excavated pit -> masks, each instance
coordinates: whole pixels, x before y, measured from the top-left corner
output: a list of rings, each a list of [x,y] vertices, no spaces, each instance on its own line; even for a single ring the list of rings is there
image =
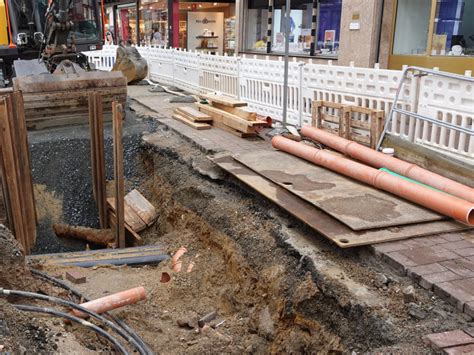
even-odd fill
[[[125,134],[126,188],[138,188],[157,208],[159,217],[156,223],[141,234],[146,244],[160,244],[171,254],[183,245],[189,250],[183,258],[184,270],[191,261],[195,264],[192,272],[173,273],[169,261],[153,266],[135,268],[123,267],[105,267],[84,270],[88,282],[77,286],[86,296],[95,297],[140,285],[147,289],[149,296],[147,301],[117,311],[157,353],[178,353],[228,352],[233,353],[317,353],[359,351],[427,352],[420,338],[427,333],[467,325],[468,321],[457,315],[452,308],[420,291],[418,302],[422,307],[440,309],[437,313],[429,311],[423,321],[410,316],[401,291],[410,281],[398,278],[366,252],[364,248],[341,251],[323,240],[312,231],[226,174],[211,163],[203,152],[163,125],[141,120],[128,110]],[[85,243],[60,240],[51,233],[51,222],[61,222],[96,227],[98,222],[90,184],[89,140],[87,126],[30,134],[34,181],[40,219],[39,235],[35,253],[84,250]],[[218,328],[198,331],[197,319],[215,309],[218,313],[217,322],[225,321]],[[89,349],[87,332],[76,326],[62,331],[74,334],[76,345]],[[382,272],[390,278],[392,286],[384,290],[373,286],[377,272]],[[108,179],[112,179],[110,126],[106,134]],[[154,143],[144,143],[140,134],[144,131],[155,131]],[[65,272],[64,268],[47,267],[44,271],[54,274]],[[163,271],[171,275],[171,280],[165,284],[160,282]],[[32,283],[25,287],[35,291],[46,286]],[[97,343],[93,348],[104,349],[104,343]],[[441,311],[448,316],[440,320]]]

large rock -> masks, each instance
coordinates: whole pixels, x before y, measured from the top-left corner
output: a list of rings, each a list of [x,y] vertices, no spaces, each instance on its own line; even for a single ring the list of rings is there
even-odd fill
[[[116,61],[111,71],[121,71],[127,79],[127,82],[130,83],[135,81],[139,81],[143,79],[147,76],[148,68],[146,60],[143,58],[135,47],[126,47],[118,46],[116,54]]]

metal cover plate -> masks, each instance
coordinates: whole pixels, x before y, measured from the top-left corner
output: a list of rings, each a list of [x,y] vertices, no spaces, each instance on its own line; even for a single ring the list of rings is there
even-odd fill
[[[238,155],[233,158],[263,176],[298,196],[329,214],[354,230],[361,230],[410,224],[444,219],[443,216],[413,204],[407,201],[359,182],[280,151],[261,151]]]

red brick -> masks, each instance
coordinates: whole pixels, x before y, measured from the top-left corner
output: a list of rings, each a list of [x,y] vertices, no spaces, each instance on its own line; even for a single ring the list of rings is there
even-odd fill
[[[467,257],[468,256],[474,256],[474,247],[470,247],[472,248],[467,248],[455,250],[455,251],[458,255]]]
[[[439,263],[451,271],[465,278],[470,278],[474,277],[474,261],[464,258],[460,258],[452,260],[446,261]]]
[[[474,248],[474,244],[471,242],[467,240],[462,240],[460,241],[452,242],[441,244],[442,247],[448,250],[454,250],[470,248]]]
[[[464,306],[467,302],[474,301],[474,279],[463,279],[450,281],[437,284],[434,284],[434,292],[439,296],[445,299],[459,310],[463,312]]]
[[[452,331],[444,332],[440,333],[430,334],[424,337],[424,342],[432,347],[436,350],[440,350],[445,348],[459,346],[461,345],[474,344],[474,338],[467,334],[461,330],[456,330]]]
[[[415,262],[416,265],[430,264],[439,262],[458,258],[458,255],[439,246],[440,245],[435,245],[437,246],[415,248],[413,249],[400,251],[400,253]]]
[[[455,347],[451,347],[443,349],[444,354],[451,355],[458,355],[465,354],[463,355],[470,354],[474,354],[474,344],[469,344],[467,345],[459,346]]]
[[[462,279],[462,276],[459,275],[454,273],[453,272],[448,270],[443,272],[430,274],[422,275],[419,281],[418,281],[420,285],[421,286],[426,289],[430,290],[434,287],[432,286],[440,283]]]
[[[85,283],[86,281],[86,276],[83,274],[77,271],[70,271],[66,272],[66,278],[73,283],[78,284]]]
[[[400,253],[402,252],[397,251],[386,254],[383,255],[383,259],[390,265],[396,269],[397,271],[403,275],[405,275],[407,267],[414,266],[416,266],[416,263],[405,256]]]

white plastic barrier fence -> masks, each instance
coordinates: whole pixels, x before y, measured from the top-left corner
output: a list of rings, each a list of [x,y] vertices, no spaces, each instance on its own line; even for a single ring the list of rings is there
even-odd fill
[[[149,79],[168,85],[172,85],[195,94],[217,91],[246,101],[251,109],[262,115],[269,116],[276,120],[282,120],[283,78],[284,64],[282,60],[244,56],[240,57],[213,55],[177,49],[168,49],[157,47],[137,47],[141,54],[149,62]],[[382,110],[389,114],[403,71],[380,69],[377,64],[374,68],[361,68],[353,66],[339,66],[328,64],[303,63],[295,60],[289,63],[288,123],[297,126],[310,124],[312,100],[324,100]],[[469,130],[474,130],[474,85],[455,79],[427,76],[423,77],[410,77],[405,82],[399,99],[398,108],[418,113],[447,122],[459,125]],[[412,117],[396,113],[387,132],[407,140],[463,158],[474,159],[474,136],[420,121]],[[104,50],[85,53],[98,69],[110,71],[115,60],[116,46],[104,46]]]

